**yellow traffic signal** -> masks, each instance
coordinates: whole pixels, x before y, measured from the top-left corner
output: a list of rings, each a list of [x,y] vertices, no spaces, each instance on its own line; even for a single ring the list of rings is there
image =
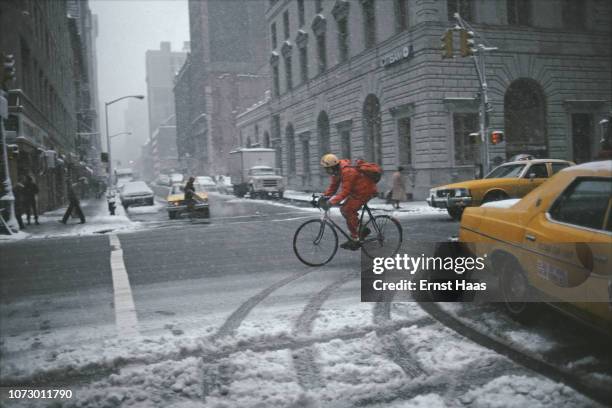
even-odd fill
[[[474,36],[474,32],[464,29],[460,29],[460,53],[462,57],[472,56],[476,51]]]
[[[441,46],[440,44],[441,54],[443,59],[449,58],[453,58],[453,32],[449,29],[442,35],[441,40]]]
[[[504,140],[504,132],[502,131],[492,131],[490,136],[491,144],[496,145],[503,142]]]

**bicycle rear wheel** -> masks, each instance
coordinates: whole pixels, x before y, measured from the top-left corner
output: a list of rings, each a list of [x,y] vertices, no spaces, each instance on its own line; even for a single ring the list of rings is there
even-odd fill
[[[362,248],[366,255],[371,258],[378,257],[392,257],[399,251],[403,238],[402,228],[399,222],[394,218],[387,215],[378,215],[371,219],[363,226],[362,231],[369,229],[371,233],[362,240]]]
[[[293,249],[298,259],[303,263],[309,266],[321,266],[326,264],[333,258],[337,251],[338,247],[338,237],[337,233],[331,224],[322,220],[314,219],[305,222],[298,228],[294,236],[293,243]]]

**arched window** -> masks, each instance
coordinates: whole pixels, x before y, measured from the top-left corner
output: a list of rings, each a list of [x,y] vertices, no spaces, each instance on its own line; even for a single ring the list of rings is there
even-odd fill
[[[509,156],[522,153],[531,154],[537,157],[547,157],[548,151],[546,121],[546,104],[545,97],[542,87],[537,81],[527,78],[523,78],[513,81],[506,91],[504,98],[504,127],[506,135],[506,151]]]
[[[264,133],[263,140],[263,147],[265,148],[269,148],[270,146],[270,136],[268,132],[269,131],[265,131]]]
[[[366,97],[363,107],[363,116],[362,121],[363,129],[364,155],[367,160],[382,164],[382,142],[381,119],[380,104],[378,99],[375,95],[371,94]]]
[[[330,141],[330,128],[328,115],[325,111],[321,111],[318,117],[317,122],[317,131],[319,150],[319,156],[322,157],[323,155],[331,152]]]
[[[288,175],[296,175],[296,159],[295,142],[295,138],[293,124],[289,123],[286,128],[285,134],[286,138],[288,169]]]

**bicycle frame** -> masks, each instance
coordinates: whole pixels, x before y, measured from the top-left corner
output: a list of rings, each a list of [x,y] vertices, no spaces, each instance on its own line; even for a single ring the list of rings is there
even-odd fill
[[[329,210],[323,212],[321,216],[321,220],[324,221],[317,237],[313,243],[318,245],[323,236],[325,222],[329,222],[329,224],[343,235],[348,239],[352,239],[352,237],[339,225],[332,219],[330,215]],[[363,226],[364,215],[367,213],[373,225],[376,230],[377,234],[381,232],[368,205],[364,204],[361,210],[361,214],[359,220],[359,227]],[[360,237],[360,243],[364,242]]]

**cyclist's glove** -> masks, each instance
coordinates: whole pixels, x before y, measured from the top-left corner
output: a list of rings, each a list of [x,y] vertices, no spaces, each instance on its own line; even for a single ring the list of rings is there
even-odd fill
[[[326,211],[330,209],[332,205],[329,200],[329,197],[320,197],[318,204],[320,208]]]

